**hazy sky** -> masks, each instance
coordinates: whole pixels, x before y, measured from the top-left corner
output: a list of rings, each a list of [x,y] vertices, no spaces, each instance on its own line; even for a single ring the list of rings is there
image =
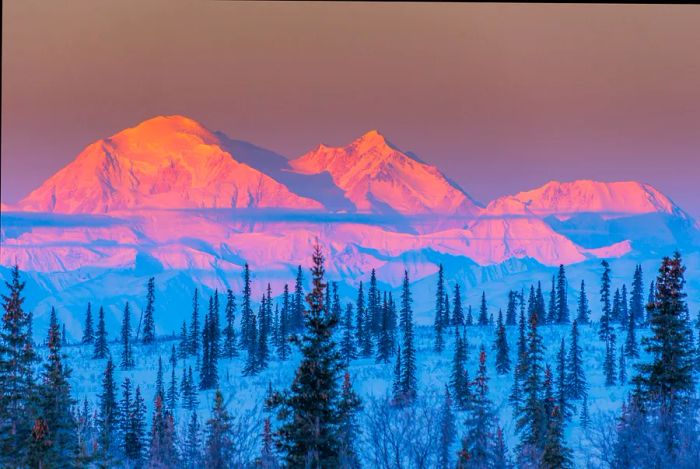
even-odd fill
[[[540,185],[551,179],[641,180],[655,185],[697,218],[700,213],[700,6],[402,4],[203,2],[5,0],[3,4],[2,95],[2,201],[13,203],[71,160],[89,143],[158,114],[184,114],[211,128],[295,158],[320,142],[332,145],[346,144],[366,130],[377,128],[395,144],[434,164],[480,201]]]

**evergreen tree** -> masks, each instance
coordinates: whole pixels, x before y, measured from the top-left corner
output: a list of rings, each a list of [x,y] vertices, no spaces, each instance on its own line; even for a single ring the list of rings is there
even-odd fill
[[[168,407],[171,412],[174,412],[176,408],[178,396],[178,391],[176,379],[176,368],[177,358],[175,348],[173,344],[171,352],[171,357],[170,361],[171,365],[171,377],[166,396]]]
[[[313,255],[312,279],[313,291],[306,297],[309,308],[305,315],[305,333],[299,341],[301,345],[302,359],[290,389],[281,393],[275,393],[269,405],[278,410],[277,417],[282,423],[277,432],[277,446],[283,454],[286,464],[293,467],[305,466],[314,468],[327,467],[335,467],[339,464],[340,448],[339,427],[342,423],[343,417],[339,407],[341,395],[338,389],[338,376],[343,368],[342,358],[333,339],[333,331],[337,323],[337,318],[328,312],[324,305],[323,296],[324,286],[324,258],[320,248],[316,244]]]
[[[455,332],[455,346],[452,363],[452,369],[450,377],[450,387],[455,400],[456,405],[459,410],[466,410],[471,402],[471,393],[469,380],[465,365],[467,357],[467,351],[465,341],[460,335],[458,328]]]
[[[254,334],[251,330],[252,324],[254,321],[254,315],[251,304],[251,285],[250,270],[247,262],[244,267],[243,278],[243,295],[241,307],[241,348],[247,349],[250,354],[251,345],[251,339]]]
[[[258,337],[258,344],[255,351],[256,353],[256,371],[260,371],[267,368],[269,359],[269,350],[268,341],[269,327],[263,325],[267,323],[266,315],[267,305],[269,303],[266,299],[266,305],[261,306],[258,317],[259,317],[258,323],[259,325],[257,339]]]
[[[492,348],[497,351],[496,356],[496,367],[497,373],[502,375],[510,372],[511,366],[509,353],[509,349],[505,327],[503,320],[502,312],[499,310],[496,339]]]
[[[466,434],[462,441],[462,449],[460,453],[459,467],[479,467],[483,468],[492,467],[495,453],[496,419],[493,405],[488,396],[488,376],[486,370],[486,354],[482,344],[479,356],[479,368],[474,381],[474,390],[473,401],[469,407],[465,424]]]
[[[383,305],[381,309],[382,313],[382,322],[377,344],[377,352],[376,359],[377,363],[388,363],[392,353],[392,346],[389,328],[389,309],[386,292],[385,291]]]
[[[78,451],[76,422],[70,408],[75,402],[72,398],[69,384],[70,370],[63,361],[64,357],[61,353],[61,343],[55,309],[52,307],[47,341],[48,355],[37,391],[36,415],[31,433],[29,445],[29,467],[55,467],[61,465],[71,465],[77,457]]]
[[[291,331],[296,332],[301,331],[304,325],[303,308],[304,297],[303,288],[303,275],[301,266],[298,266],[297,274],[295,284],[295,288],[293,300],[292,317],[293,318]]]
[[[165,396],[164,387],[164,381],[163,372],[162,359],[159,355],[158,361],[158,365],[156,377],[155,394],[154,398],[154,402],[159,396],[162,402]]]
[[[545,307],[545,302],[540,280],[537,285],[536,293],[534,298],[535,302],[534,311],[536,312],[538,324],[547,324],[547,317]],[[530,315],[530,312],[528,312],[527,319]],[[550,295],[550,307],[551,305],[551,297]]]
[[[549,419],[547,432],[542,457],[542,467],[553,468],[569,468],[573,466],[571,450],[565,446],[564,436],[563,411],[557,406],[555,406]]]
[[[688,411],[695,388],[693,365],[692,335],[689,322],[689,316],[684,289],[685,283],[684,275],[685,271],[680,255],[677,251],[672,258],[667,257],[663,258],[655,284],[654,301],[647,306],[650,317],[651,336],[642,338],[642,345],[652,358],[652,362],[638,365],[639,374],[634,379],[639,388],[638,394],[643,406],[648,412],[657,411],[663,415],[663,423],[660,430],[667,451],[673,455],[678,449],[678,440],[680,428],[678,424]]]
[[[402,332],[402,347],[404,351],[404,355],[401,372],[401,391],[402,397],[405,402],[412,402],[416,395],[417,389],[416,354],[414,344],[414,331],[412,305],[412,300],[408,275],[407,271],[405,271],[402,287],[401,302],[400,321]]]
[[[615,385],[616,381],[615,358],[615,345],[616,337],[614,333],[611,333],[606,342],[606,353],[604,363],[605,385],[610,386]]]
[[[567,281],[564,266],[560,265],[557,278],[557,318],[556,322],[559,324],[568,324],[570,320],[569,315],[569,311],[567,295]]]
[[[519,416],[522,409],[523,399],[523,387],[525,379],[527,375],[527,347],[526,326],[524,302],[521,302],[518,330],[517,353],[517,361],[514,370],[514,381],[512,390],[508,400],[512,404],[515,416]],[[532,310],[530,314],[537,316],[536,310]],[[531,289],[531,293],[535,289]],[[534,294],[531,296],[534,298]]]
[[[582,279],[581,285],[578,304],[577,311],[577,317],[576,319],[579,324],[588,324],[590,321],[590,310],[588,301],[585,289],[585,283]]]
[[[621,297],[619,288],[617,288],[613,296],[612,308],[611,313],[611,317],[612,321],[622,324],[621,311]]]
[[[340,445],[339,454],[339,467],[348,468],[359,468],[360,464],[356,448],[355,442],[361,430],[357,420],[356,414],[361,408],[361,401],[359,397],[353,389],[349,373],[346,371],[344,375],[340,401],[338,406],[339,420],[339,441]]]
[[[243,370],[244,376],[255,375],[260,369],[258,365],[258,360],[259,356],[257,350],[257,346],[259,345],[258,332],[255,315],[251,315],[250,319],[250,323],[248,327],[248,337],[247,341],[249,344],[245,364]]]
[[[31,315],[24,311],[23,306],[25,299],[22,293],[26,283],[20,280],[19,268],[15,265],[10,271],[10,282],[5,282],[8,292],[2,295],[2,304],[4,312],[2,316],[2,328],[0,332],[0,466],[22,466],[26,461],[27,453],[26,440],[31,428],[31,414],[32,400],[35,390],[33,367],[37,359],[31,334]]]
[[[120,365],[122,369],[129,369],[134,367],[134,361],[131,342],[131,335],[130,314],[129,303],[127,302],[125,306],[121,328],[121,339],[122,349]]]
[[[201,445],[200,426],[198,417],[196,411],[192,410],[189,422],[186,429],[182,451],[182,457],[184,465],[188,469],[197,469],[201,467]]]
[[[558,320],[559,311],[557,301],[557,286],[555,276],[552,276],[551,288],[550,292],[549,307],[548,314],[544,323],[542,324],[555,324]]]
[[[157,395],[154,405],[153,415],[152,419],[150,444],[148,458],[148,467],[153,468],[170,468],[177,467],[179,460],[175,444],[175,430],[174,419],[172,413],[164,409],[161,397]]]
[[[568,391],[567,380],[567,364],[564,338],[561,338],[560,347],[557,357],[556,398],[557,405],[562,419],[566,420],[573,415],[574,408],[570,401],[571,397]]]
[[[216,288],[213,298],[213,302],[210,320],[210,334],[209,332],[210,340],[210,353],[212,361],[216,363],[221,355],[222,348],[221,345],[220,309],[219,292]]]
[[[217,390],[215,394],[214,403],[210,418],[206,423],[206,433],[207,435],[204,452],[204,466],[208,468],[222,469],[228,467],[231,459],[234,447],[233,436],[233,425],[231,416],[225,408],[221,391]]]
[[[357,358],[354,339],[353,314],[353,308],[351,303],[347,303],[343,324],[343,335],[341,343],[341,352],[346,366],[348,366],[351,360]]]
[[[517,325],[516,319],[517,311],[518,294],[515,291],[511,290],[508,293],[508,301],[506,313],[506,318],[505,322],[506,326],[512,326]]]
[[[116,433],[119,423],[119,408],[117,407],[116,386],[114,379],[114,366],[111,357],[108,361],[102,380],[102,390],[99,396],[99,416],[98,421],[99,441],[101,457],[100,458],[103,464],[108,467],[112,465],[112,461],[116,454]]]
[[[279,358],[283,361],[290,357],[291,351],[289,344],[289,336],[291,312],[290,308],[291,306],[288,286],[286,283],[283,291],[282,308],[280,316],[278,338],[277,353]]]
[[[452,458],[452,453],[451,449],[453,445],[455,437],[454,436],[456,428],[454,414],[452,410],[452,399],[448,388],[446,385],[445,390],[443,404],[440,413],[440,441],[438,459],[438,467],[442,469],[447,469],[453,467]]]
[[[516,428],[522,437],[519,448],[519,456],[522,464],[539,460],[542,452],[547,428],[546,424],[547,414],[544,404],[548,402],[541,399],[540,391],[542,386],[543,362],[544,349],[541,336],[538,331],[537,317],[534,313],[530,318],[529,327],[527,333],[526,368],[522,384],[522,402],[520,412],[516,422]]]
[[[445,309],[448,305],[445,305],[445,297],[444,274],[443,266],[440,264],[438,272],[438,279],[436,291],[434,327],[435,331],[435,339],[434,350],[439,353],[444,349],[444,341],[443,332],[445,324],[444,323]]]
[[[453,303],[453,307],[452,324],[457,327],[464,325],[464,312],[462,307],[461,296],[459,285],[456,282],[455,286]]]
[[[627,288],[625,284],[622,285],[620,300],[620,323],[623,329],[627,327],[628,318],[629,314],[628,305],[628,301]]]
[[[468,326],[472,326],[474,325],[474,321],[472,313],[472,308],[470,304],[468,307],[468,309],[467,316],[465,320],[465,325]]]
[[[373,336],[377,336],[381,329],[382,318],[381,313],[380,294],[377,285],[376,273],[374,269],[371,270],[370,283],[368,291],[367,314],[368,318],[368,322],[370,325],[370,330]]]
[[[581,408],[580,421],[581,428],[588,429],[591,423],[589,414],[588,397],[587,393],[584,394]]]
[[[262,437],[262,445],[260,457],[256,462],[257,465],[265,469],[275,469],[279,467],[273,451],[273,437],[269,418],[265,418],[264,423]]]
[[[618,377],[618,381],[620,385],[625,385],[627,381],[627,377],[626,364],[624,347],[621,346],[620,349],[618,369],[619,372]]]
[[[154,277],[150,277],[147,283],[147,302],[143,320],[144,327],[143,330],[143,344],[149,344],[155,342],[155,328],[154,313],[155,291]]]
[[[64,345],[64,346],[68,344],[67,339],[65,324],[64,322],[62,325],[62,329],[60,343]]]
[[[654,306],[656,301],[655,296],[655,290],[656,292],[655,282],[652,280],[650,283],[648,299],[647,300],[647,306],[645,307],[646,311],[646,317],[645,324],[648,325],[651,321],[651,317],[653,312],[653,304]],[[652,305],[651,309],[649,305]]]
[[[180,358],[186,358],[189,354],[189,336],[186,321],[183,320],[182,327],[181,325],[180,339],[178,347],[178,353]]]
[[[236,342],[237,342],[235,328],[235,318],[236,306],[234,294],[231,289],[227,289],[227,293],[226,295],[227,299],[225,309],[225,318],[226,324],[223,331],[223,335],[224,339],[222,352],[224,357],[229,359],[238,356],[238,352]],[[285,292],[287,291],[285,284]]]
[[[478,325],[480,326],[484,326],[489,324],[487,306],[485,292],[482,292],[480,311],[478,321]]]
[[[582,356],[582,350],[579,344],[578,320],[573,322],[571,332],[571,343],[567,358],[566,388],[568,397],[575,400],[583,398],[586,399],[587,393],[587,387]]]
[[[624,350],[624,354],[628,357],[633,358],[639,358],[639,352],[637,343],[636,336],[637,315],[630,313],[627,320],[627,332]]]
[[[362,280],[359,285],[356,305],[357,315],[356,313],[358,347],[360,356],[366,358],[372,356],[372,344],[370,331],[370,327],[365,306],[363,286]]]
[[[610,288],[610,269],[607,261],[603,260],[602,263],[604,270],[601,280],[601,286],[600,291],[602,307],[602,313],[600,321],[599,336],[601,340],[607,342],[612,330],[611,325],[612,318],[611,317]]]
[[[94,343],[95,336],[93,326],[93,321],[91,309],[91,304],[89,301],[88,303],[85,320],[85,324],[83,332],[82,343],[85,345]]]
[[[197,363],[199,363],[200,339],[201,330],[200,332],[199,305],[199,293],[197,288],[195,288],[193,299],[192,315],[190,323],[190,327],[189,334],[190,332],[189,347],[189,355],[197,357]]]
[[[642,269],[641,265],[636,265],[635,268],[630,297],[629,310],[630,314],[638,324],[644,322],[643,286]]]

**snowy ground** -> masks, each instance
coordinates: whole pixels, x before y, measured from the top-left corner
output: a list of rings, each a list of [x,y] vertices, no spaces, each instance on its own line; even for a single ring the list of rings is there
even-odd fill
[[[250,451],[257,452],[264,414],[262,404],[269,382],[276,389],[288,387],[292,380],[300,355],[295,351],[291,359],[285,362],[273,358],[268,368],[257,376],[245,378],[241,373],[246,353],[232,360],[221,360],[219,364],[220,386],[232,414],[240,416]],[[597,337],[597,326],[580,326],[580,343],[582,347],[589,390],[590,415],[594,419],[602,413],[617,412],[630,389],[630,385],[605,387],[603,371],[604,345]],[[487,349],[490,380],[490,395],[496,407],[512,453],[518,441],[508,399],[512,385],[512,374],[497,376],[494,365],[495,353],[490,349],[495,336],[493,327],[467,327],[469,349],[468,370],[471,378],[476,374],[479,347],[483,343]],[[416,333],[418,379],[421,394],[439,404],[445,384],[449,381],[454,340],[452,330],[447,334],[446,349],[442,354],[433,353],[433,330],[429,327],[418,327]],[[165,388],[171,380],[169,358],[172,345],[177,345],[177,340],[164,340],[152,346],[135,346],[136,367],[128,371],[118,371],[114,376],[119,387],[126,376],[140,387],[149,407],[149,418],[155,389],[155,379],[159,355],[163,359]],[[81,402],[85,396],[93,406],[97,401],[106,360],[91,360],[92,347],[69,345],[64,350],[73,373],[71,379],[74,396]],[[390,391],[393,374],[393,363],[377,365],[373,359],[360,359],[352,362],[349,370],[355,388],[365,403],[386,397]],[[575,452],[577,467],[582,467],[585,463],[590,445],[579,425],[579,404],[572,422],[567,429],[567,443]],[[560,340],[563,336],[568,344],[570,337],[570,326],[544,326],[540,328],[546,347],[546,359],[555,371],[555,359]],[[213,391],[199,392],[199,417],[205,421],[213,400]],[[512,362],[514,362],[518,327],[508,327],[508,337]],[[195,366],[194,359],[178,360],[176,375],[179,388],[183,364]],[[176,415],[178,425],[182,425],[190,415],[188,411],[179,408]],[[120,344],[112,343],[110,349],[116,363],[121,349]],[[457,413],[457,433],[461,437],[463,416]],[[628,377],[634,374],[633,364],[627,361]],[[625,334],[618,332],[618,346]],[[458,438],[453,451],[457,451],[459,443]],[[646,332],[639,330],[638,337]]]

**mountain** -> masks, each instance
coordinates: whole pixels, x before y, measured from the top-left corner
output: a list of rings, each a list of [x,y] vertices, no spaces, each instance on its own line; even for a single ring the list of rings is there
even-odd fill
[[[357,211],[367,213],[397,213],[405,215],[441,214],[455,214],[466,215],[478,212],[480,206],[460,188],[449,180],[437,169],[403,152],[387,141],[385,137],[376,130],[371,130],[345,147],[329,147],[322,144],[310,152],[290,162],[290,166],[298,173],[310,175],[327,172],[337,186],[343,190],[346,198],[353,203]]]
[[[55,174],[18,204],[21,210],[66,213],[101,213],[140,208],[268,208],[313,209],[323,208],[321,203],[292,193],[287,187],[265,174],[239,161],[224,149],[218,137],[195,121],[181,116],[162,116],[147,120],[134,127],[93,143],[80,153],[75,160]]]
[[[604,216],[614,217],[658,213],[668,214],[686,219],[690,219],[688,215],[677,206],[667,197],[650,185],[634,181],[614,182],[603,182],[588,180],[577,180],[569,182],[551,181],[538,188],[499,198],[488,204],[483,213],[493,216],[517,215],[556,216],[564,218],[573,214],[588,213],[598,213]]]

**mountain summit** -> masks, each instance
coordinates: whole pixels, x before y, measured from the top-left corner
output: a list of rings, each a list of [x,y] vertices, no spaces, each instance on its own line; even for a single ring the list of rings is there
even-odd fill
[[[290,166],[300,174],[316,174],[328,172],[336,185],[344,191],[345,197],[353,203],[358,211],[368,213],[379,213],[394,212],[407,215],[418,214],[468,214],[478,212],[478,206],[463,190],[451,182],[436,168],[422,162],[400,150],[388,142],[384,136],[375,129],[366,133],[345,147],[331,147],[321,144],[315,149],[290,162]]]
[[[192,119],[181,116],[160,116],[145,121],[134,127],[93,143],[80,153],[75,160],[55,174],[19,203],[19,207],[25,210],[70,213],[100,213],[127,209],[148,208],[265,208],[271,207],[303,209],[322,208],[321,203],[294,194],[287,187],[263,173],[237,160],[223,149],[217,136]]]

